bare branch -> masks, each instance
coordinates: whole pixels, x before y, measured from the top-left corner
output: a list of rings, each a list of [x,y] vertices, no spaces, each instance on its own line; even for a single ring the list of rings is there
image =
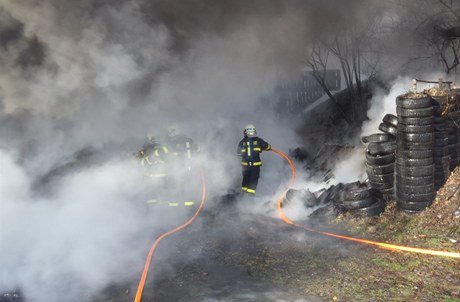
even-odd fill
[[[453,2],[451,1],[450,5],[447,4],[443,1],[445,0],[439,0],[440,3],[444,6],[455,16],[459,19],[460,19],[460,15],[453,9]]]

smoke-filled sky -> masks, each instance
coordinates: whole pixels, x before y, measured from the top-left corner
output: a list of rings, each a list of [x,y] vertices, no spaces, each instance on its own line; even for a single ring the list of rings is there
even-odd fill
[[[341,1],[261,0],[252,1],[202,0],[183,1],[103,0],[0,0],[0,268],[0,291],[21,288],[29,301],[83,301],[82,294],[92,295],[111,282],[123,278],[136,278],[151,237],[145,230],[160,228],[165,218],[147,219],[145,211],[133,205],[146,187],[145,181],[131,161],[131,153],[141,146],[147,132],[162,138],[170,124],[180,125],[182,131],[199,141],[209,181],[208,188],[212,195],[225,194],[240,176],[238,160],[234,155],[244,124],[255,123],[260,136],[284,152],[300,143],[288,121],[279,119],[270,100],[277,84],[300,72],[304,66],[305,53],[312,40],[339,28],[349,28],[364,24],[370,15],[381,11],[380,1],[349,0],[345,6]],[[275,173],[279,168],[278,163],[267,169]],[[280,177],[266,178],[276,183]],[[268,156],[267,161],[274,160],[277,156]]]

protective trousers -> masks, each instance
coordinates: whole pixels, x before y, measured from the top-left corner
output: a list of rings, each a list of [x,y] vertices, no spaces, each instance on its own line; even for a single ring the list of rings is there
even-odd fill
[[[260,166],[244,166],[242,172],[243,177],[242,184],[242,191],[243,191],[250,194],[255,194],[260,174]]]

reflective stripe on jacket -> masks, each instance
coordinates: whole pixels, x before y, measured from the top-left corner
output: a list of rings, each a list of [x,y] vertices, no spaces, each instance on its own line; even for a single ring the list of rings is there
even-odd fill
[[[244,166],[261,166],[262,162],[260,158],[260,153],[263,151],[267,151],[271,149],[271,146],[267,142],[260,138],[256,137],[252,137],[252,138],[245,136],[238,144],[237,154],[242,157],[242,162],[240,163]]]
[[[190,138],[184,135],[180,134],[177,135],[169,137],[167,143],[171,148],[172,149],[171,151],[174,155],[190,159],[193,157],[191,156],[200,150],[199,146]]]

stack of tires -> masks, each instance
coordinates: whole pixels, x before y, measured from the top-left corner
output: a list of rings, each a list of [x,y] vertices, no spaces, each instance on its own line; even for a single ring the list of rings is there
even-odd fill
[[[433,100],[434,114],[434,135],[433,158],[435,170],[434,175],[435,173],[434,184],[436,191],[443,186],[449,176],[450,170],[451,155],[450,155],[448,135],[448,128],[446,119],[442,115],[442,104],[446,102],[446,96],[432,96]]]
[[[383,132],[393,136],[396,137],[397,133],[397,125],[398,123],[397,116],[396,116],[392,114],[387,114],[383,117],[382,121],[379,126],[379,130],[381,130]]]
[[[427,95],[417,96],[407,96],[398,96],[396,99],[398,124],[397,129],[398,131],[396,141],[397,146],[396,153],[396,200],[398,208],[407,213],[417,213],[423,210],[431,204],[437,194],[434,185],[434,163],[433,158],[434,136],[434,114],[433,101],[431,97]]]
[[[349,184],[345,185],[341,195],[341,206],[347,211],[357,216],[363,216],[367,217],[379,215],[381,213],[385,210],[385,201],[379,191],[374,189],[367,183],[356,182]]]
[[[397,124],[397,117],[391,114],[387,114],[378,128],[386,133],[377,133],[362,137],[361,139],[363,143],[367,143],[366,160],[366,170],[369,182],[371,187],[381,192],[384,200],[392,200],[394,197],[394,183],[395,159]]]
[[[450,168],[449,166],[450,171],[453,171],[459,164],[459,154],[460,150],[459,135],[459,130],[460,130],[457,126],[457,124],[453,118],[449,116],[447,116],[446,121],[447,125],[448,139],[448,146],[450,158]]]

